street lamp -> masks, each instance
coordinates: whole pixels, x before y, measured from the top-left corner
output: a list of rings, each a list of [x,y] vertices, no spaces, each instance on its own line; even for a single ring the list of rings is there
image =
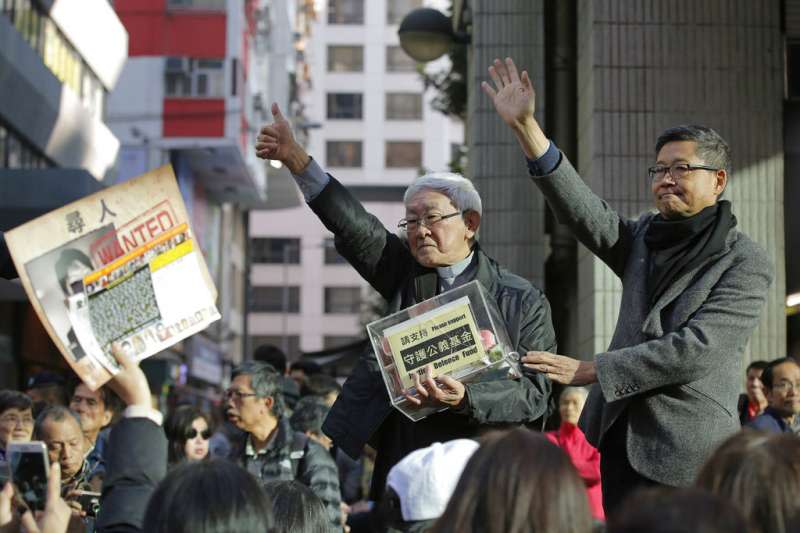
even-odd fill
[[[401,47],[410,57],[420,62],[426,62],[434,60],[446,53],[453,44],[469,44],[471,38],[467,33],[454,31],[451,19],[436,9],[424,7],[416,9],[406,15],[399,26],[398,33]]]

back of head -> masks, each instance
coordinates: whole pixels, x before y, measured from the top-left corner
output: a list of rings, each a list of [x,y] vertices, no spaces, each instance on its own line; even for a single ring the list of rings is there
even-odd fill
[[[663,487],[643,490],[633,494],[616,513],[612,514],[607,522],[606,533],[748,533],[746,522],[737,509],[725,499],[701,489],[693,488],[685,488],[679,489]]]
[[[445,511],[432,530],[438,533],[527,533],[587,533],[591,531],[592,523],[585,487],[567,455],[541,433],[519,428],[506,432],[487,435],[466,466],[451,498]]]
[[[281,374],[285,374],[287,366],[287,358],[284,352],[279,348],[273,345],[265,344],[257,347],[253,354],[253,360],[270,364]]]
[[[322,435],[322,425],[330,409],[317,397],[313,396],[308,396],[300,399],[296,405],[294,410],[290,418],[290,424],[293,430],[304,433],[310,432],[317,435]]]
[[[269,499],[255,478],[242,468],[226,460],[216,459],[205,462],[184,463],[171,470],[150,498],[145,515],[142,530],[151,533],[208,533],[267,532],[272,525],[271,505]]]
[[[311,376],[309,378],[303,385],[301,391],[301,396],[311,396],[324,397],[332,393],[340,393],[342,388],[334,377],[323,373],[319,373]]]
[[[757,533],[782,533],[792,531],[800,525],[800,481],[800,438],[790,434],[778,434],[744,429],[724,442],[701,469],[696,485],[728,500],[739,509],[753,531]]]
[[[274,481],[265,485],[265,490],[272,503],[272,513],[274,521],[274,532],[279,533],[328,533],[330,529],[330,522],[323,502],[311,489],[296,481]]]

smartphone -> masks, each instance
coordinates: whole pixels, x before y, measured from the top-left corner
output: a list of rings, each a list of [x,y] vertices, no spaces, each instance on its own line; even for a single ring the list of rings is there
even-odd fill
[[[101,493],[97,492],[80,490],[72,492],[76,497],[77,502],[81,505],[82,509],[87,515],[85,516],[96,517],[100,507],[100,501]]]
[[[19,495],[31,510],[43,510],[46,502],[49,467],[49,463],[46,445],[41,441],[20,443],[14,442],[8,444],[7,453],[7,460],[9,467],[9,475]]]

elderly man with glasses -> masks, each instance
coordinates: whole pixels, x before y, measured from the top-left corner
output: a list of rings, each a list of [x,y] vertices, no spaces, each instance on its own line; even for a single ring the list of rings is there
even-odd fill
[[[764,412],[747,423],[747,427],[765,431],[794,433],[800,411],[800,366],[795,359],[789,357],[773,360],[767,365],[761,376],[768,405]]]
[[[585,361],[551,353],[531,352],[522,361],[557,382],[570,385],[593,385],[579,424],[591,444],[600,449],[602,486],[606,514],[613,511],[627,494],[639,486],[657,484],[683,486],[691,484],[704,461],[720,442],[740,428],[736,409],[746,342],[759,321],[773,273],[765,252],[737,228],[730,202],[720,200],[729,178],[730,158],[728,145],[713,129],[701,126],[683,126],[667,129],[657,139],[655,149],[656,162],[647,173],[657,213],[645,213],[636,220],[626,220],[589,189],[566,158],[544,134],[534,117],[535,95],[526,71],[520,75],[510,57],[488,67],[494,86],[485,81],[482,88],[492,100],[498,115],[513,131],[527,159],[533,180],[562,224],[568,225],[581,242],[622,280],[622,298],[616,330],[608,349]]]
[[[251,360],[233,369],[230,387],[225,392],[227,418],[245,433],[244,440],[232,451],[231,458],[243,467],[265,485],[274,481],[297,481],[309,487],[324,502],[332,526],[340,528],[342,516],[338,474],[336,465],[329,451],[303,433],[292,430],[284,405],[281,376],[270,364]]]
[[[419,177],[407,189],[404,199],[406,215],[398,224],[402,237],[389,230],[363,207],[346,188],[326,173],[295,141],[288,123],[273,103],[274,123],[261,129],[255,149],[258,157],[282,161],[291,171],[312,210],[335,236],[336,249],[388,303],[391,313],[477,279],[500,311],[513,344],[521,354],[531,350],[556,350],[549,305],[543,293],[527,281],[502,268],[482,251],[476,239],[482,212],[480,197],[470,181],[458,175],[443,172]],[[532,424],[547,415],[550,407],[550,383],[540,373],[529,371],[518,381],[499,376],[469,385],[444,376],[435,381],[429,375],[417,388],[423,400],[412,399],[416,403],[450,408],[414,423],[392,408],[374,354],[366,353],[357,364],[325,422],[322,430],[346,453],[356,459],[368,441],[377,451],[370,498],[377,501],[384,490],[388,470],[408,453],[436,442],[477,436],[484,428],[500,425]]]

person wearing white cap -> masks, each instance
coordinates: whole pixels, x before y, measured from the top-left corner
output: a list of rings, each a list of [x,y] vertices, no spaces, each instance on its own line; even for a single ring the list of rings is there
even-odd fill
[[[469,439],[457,439],[443,443],[437,442],[427,447],[416,450],[408,455],[390,469],[387,479],[387,487],[380,508],[381,518],[390,531],[417,532],[426,531],[444,511],[466,464],[479,446],[477,441]]]

